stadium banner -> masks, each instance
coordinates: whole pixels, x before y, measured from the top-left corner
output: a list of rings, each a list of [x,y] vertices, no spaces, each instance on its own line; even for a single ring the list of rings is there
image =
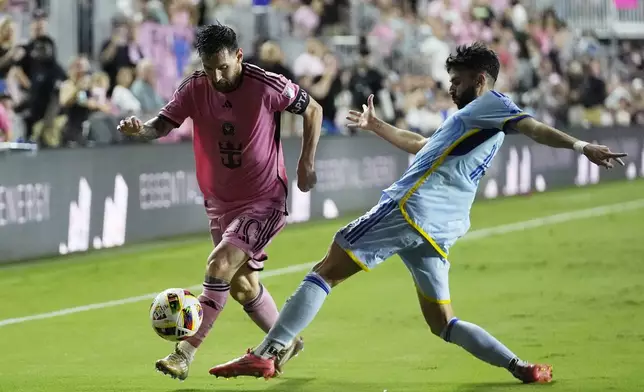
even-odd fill
[[[163,98],[169,101],[179,84],[186,76],[185,71],[189,64],[190,58],[190,52],[194,39],[194,30],[183,23],[172,25],[162,25],[150,22],[144,22],[137,29],[136,39],[144,58],[150,59],[154,64],[156,72],[156,89]]]
[[[13,153],[0,157],[0,262],[79,252],[192,233],[206,232],[208,224],[203,205],[203,199],[196,182],[191,144],[155,144],[118,146],[83,149],[45,150],[35,153]],[[289,222],[303,222],[313,219],[329,219],[366,210],[378,201],[382,190],[398,178],[410,162],[410,156],[370,134],[354,137],[330,136],[321,138],[316,164],[318,183],[313,192],[303,193],[297,189],[295,171],[301,143],[299,139],[284,139],[283,146],[289,177]],[[636,128],[575,130],[570,133],[580,138],[608,145],[612,150],[628,152],[627,166],[610,171],[596,167],[572,151],[541,146],[522,136],[508,136],[479,185],[479,198],[492,198],[545,191],[556,188],[591,185],[606,180],[622,180],[644,177],[644,130]]]

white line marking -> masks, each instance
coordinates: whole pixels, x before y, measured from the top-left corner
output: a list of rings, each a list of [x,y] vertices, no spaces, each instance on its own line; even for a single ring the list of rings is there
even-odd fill
[[[32,315],[23,317],[0,320],[0,327],[13,324],[17,324],[36,320],[45,319],[77,313],[93,310],[112,307],[154,299],[158,293],[150,293],[143,295],[99,303],[69,308],[51,312]],[[262,278],[274,276],[280,276],[309,269],[317,263],[310,263],[300,264],[268,271],[262,273]],[[187,288],[190,290],[195,290],[199,289],[203,286],[200,284]]]
[[[519,231],[594,217],[644,208],[644,199],[638,199],[634,201],[579,210],[552,215],[519,222],[471,231],[459,241],[482,239],[493,236],[507,234]],[[159,293],[151,293],[143,295],[105,302],[63,309],[56,311],[15,318],[0,320],[0,327],[32,321],[51,318],[88,311],[118,306],[152,299]],[[309,270],[316,262],[310,262],[267,271],[261,274],[263,279],[270,277],[279,276]],[[194,290],[200,289],[202,285],[195,285],[187,289]]]
[[[583,219],[644,208],[644,199],[637,199],[632,201],[609,205],[600,206],[592,208],[571,211],[533,219],[509,224],[475,230],[466,235],[462,240],[480,239],[494,235],[506,234],[519,231],[545,226],[568,222],[575,220]]]

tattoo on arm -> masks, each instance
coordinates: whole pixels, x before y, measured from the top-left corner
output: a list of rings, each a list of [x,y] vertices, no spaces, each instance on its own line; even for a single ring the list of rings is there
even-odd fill
[[[155,128],[146,123],[138,134],[134,135],[134,136],[137,140],[148,141],[154,140],[161,137],[166,136],[162,134]]]
[[[176,126],[163,118],[159,117],[156,117],[142,125],[143,127],[139,133],[133,136],[136,140],[149,141],[157,139],[168,135]]]

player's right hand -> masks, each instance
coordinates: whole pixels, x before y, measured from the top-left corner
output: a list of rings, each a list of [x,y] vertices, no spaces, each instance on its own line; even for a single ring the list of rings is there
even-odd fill
[[[120,122],[117,128],[119,132],[129,136],[137,135],[143,128],[143,122],[137,118],[133,116],[131,116],[120,121]]]
[[[351,110],[346,118],[349,122],[347,125],[348,128],[359,128],[370,131],[374,131],[373,130],[378,120],[375,113],[375,109],[373,104],[374,96],[372,93],[368,98],[367,105],[362,104],[363,110],[362,114],[359,111]]]
[[[591,144],[587,144],[583,150],[584,155],[593,163],[599,166],[602,166],[608,169],[613,168],[613,163],[610,161],[614,161],[622,166],[626,166],[624,162],[621,158],[625,157],[629,154],[623,153],[616,153],[611,151],[607,146],[601,145]]]

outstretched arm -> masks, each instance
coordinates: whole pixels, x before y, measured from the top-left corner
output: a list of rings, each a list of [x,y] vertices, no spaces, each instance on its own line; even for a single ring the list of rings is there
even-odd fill
[[[628,156],[626,153],[614,153],[606,146],[593,144],[579,140],[563,132],[538,121],[531,117],[528,117],[517,122],[513,127],[518,131],[529,137],[538,143],[550,146],[556,148],[563,148],[572,149],[583,154],[592,162],[597,165],[609,168],[613,168],[613,160],[623,166],[625,162],[620,158]]]
[[[119,131],[128,136],[134,137],[135,139],[147,141],[154,140],[166,136],[175,128],[179,128],[184,121],[193,114],[195,106],[192,93],[194,86],[193,82],[199,79],[203,74],[199,72],[195,72],[184,80],[175,91],[171,100],[161,110],[157,116],[144,123],[136,117],[130,117],[121,121],[118,127]]]
[[[130,117],[121,121],[118,127],[118,130],[128,136],[134,137],[135,139],[147,141],[154,140],[168,135],[176,126],[169,120],[160,115],[144,123],[136,117]]]
[[[363,113],[352,110],[347,118],[350,122],[346,125],[350,128],[360,128],[372,132],[376,134],[398,148],[412,154],[417,154],[423,147],[426,143],[428,139],[416,133],[395,127],[387,123],[376,117],[373,103],[374,95],[370,95],[368,99],[367,105],[363,105]]]
[[[379,119],[378,118],[375,122],[371,131],[395,146],[411,154],[417,154],[423,147],[426,143],[428,139],[421,135],[413,132],[395,127]]]

